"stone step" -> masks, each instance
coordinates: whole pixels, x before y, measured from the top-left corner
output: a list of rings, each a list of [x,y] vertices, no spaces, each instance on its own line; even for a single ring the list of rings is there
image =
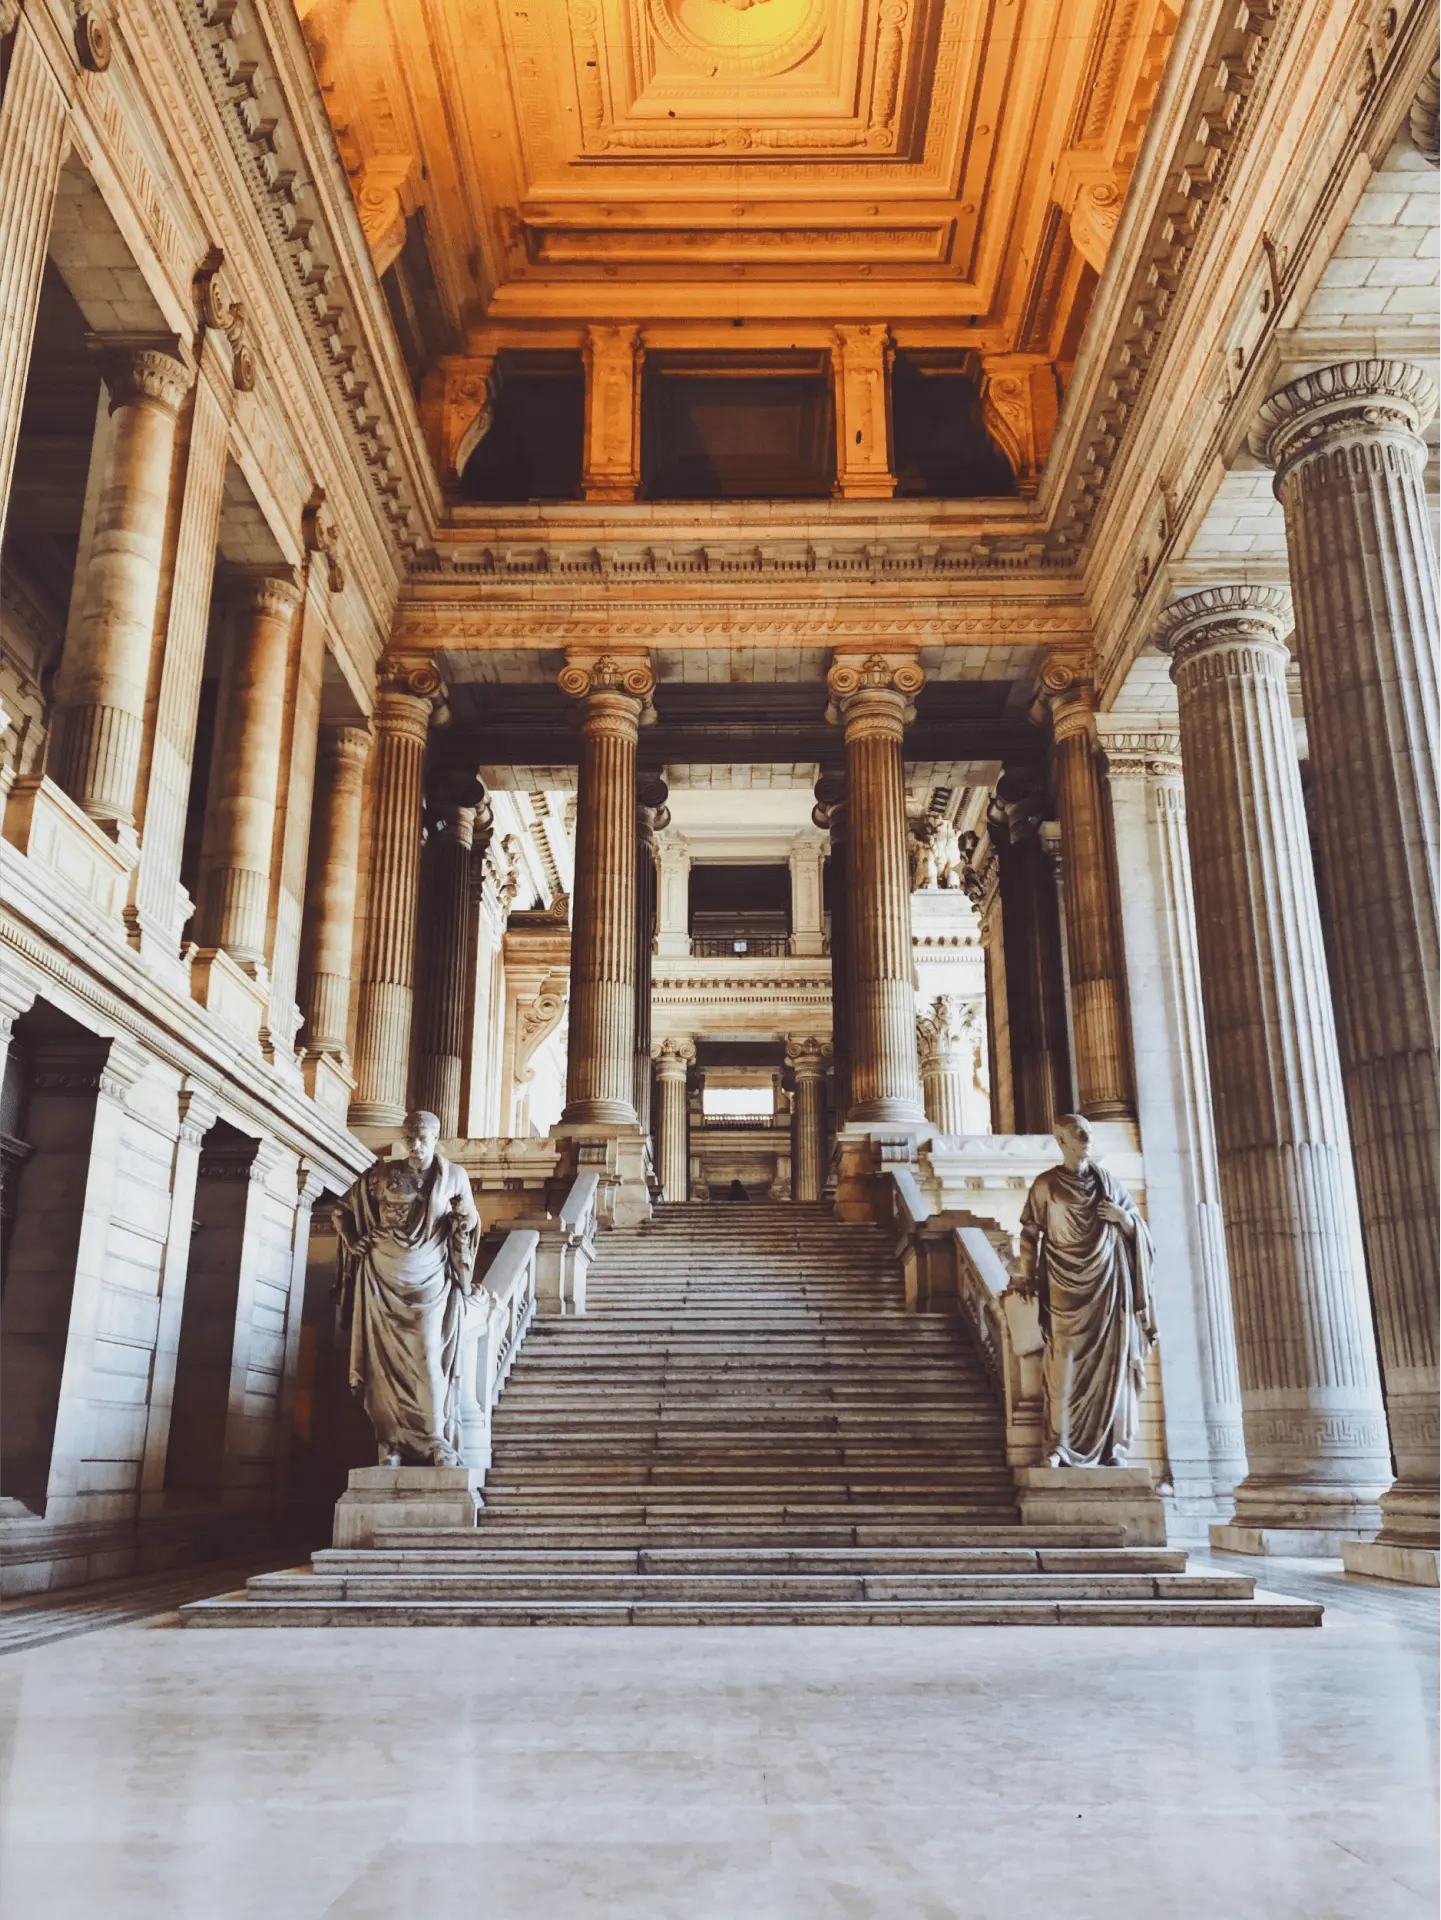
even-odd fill
[[[1265,1596],[1248,1600],[1159,1598],[1123,1600],[1062,1599],[724,1602],[664,1601],[600,1601],[474,1600],[320,1601],[290,1596],[260,1601],[239,1593],[199,1602],[180,1609],[186,1627],[607,1626],[896,1625],[951,1626],[1313,1626],[1321,1624],[1321,1608],[1308,1602]]]
[[[322,1549],[312,1556],[314,1571],[328,1575],[416,1572],[637,1572],[681,1575],[757,1573],[761,1575],[828,1573],[871,1575],[1020,1574],[1178,1574],[1186,1572],[1187,1553],[1173,1548],[920,1547],[818,1547],[669,1548],[517,1549],[492,1545],[482,1533],[466,1531],[465,1545],[450,1548]]]

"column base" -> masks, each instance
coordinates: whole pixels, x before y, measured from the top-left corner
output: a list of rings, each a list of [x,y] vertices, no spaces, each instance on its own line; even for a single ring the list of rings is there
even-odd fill
[[[1358,1542],[1360,1533],[1338,1528],[1297,1526],[1289,1527],[1252,1526],[1233,1522],[1213,1525],[1208,1529],[1212,1551],[1258,1556],[1331,1559],[1341,1558],[1345,1542]]]
[[[1013,1469],[1023,1525],[1042,1527],[1080,1527],[1121,1526],[1128,1546],[1164,1546],[1166,1542],[1165,1506],[1146,1467],[1051,1468],[1041,1465]]]
[[[639,1120],[634,1105],[628,1101],[605,1099],[591,1099],[568,1104],[563,1111],[559,1124],[559,1128],[639,1128]]]
[[[1379,1537],[1370,1541],[1342,1541],[1341,1553],[1346,1573],[1403,1584],[1434,1588],[1441,1584],[1441,1550],[1405,1544],[1391,1544]]]
[[[473,1527],[478,1523],[484,1470],[465,1467],[409,1466],[395,1467],[378,1466],[350,1470],[347,1490],[336,1504],[333,1545],[338,1548],[373,1547],[377,1531],[414,1528]]]

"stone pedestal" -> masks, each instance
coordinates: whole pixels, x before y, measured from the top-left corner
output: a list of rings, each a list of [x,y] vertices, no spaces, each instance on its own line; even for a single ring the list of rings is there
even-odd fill
[[[1014,1474],[1023,1525],[1039,1527],[1124,1526],[1126,1546],[1162,1546],[1166,1544],[1165,1508],[1146,1467],[1057,1468],[1034,1466],[1015,1468]]]
[[[191,374],[165,342],[109,347],[100,358],[111,400],[112,429],[101,483],[81,609],[67,636],[56,686],[56,717],[50,764],[52,776],[104,830],[119,838],[134,836],[136,802],[178,412],[190,384]]]
[[[196,916],[197,938],[202,947],[222,949],[249,970],[265,963],[271,896],[271,863],[275,831],[291,634],[300,602],[300,583],[292,569],[237,571],[227,578],[234,629],[217,751],[218,765],[202,854]]]
[[[1389,1544],[1384,1534],[1371,1541],[1344,1540],[1340,1546],[1346,1572],[1376,1579],[1387,1580],[1410,1585],[1436,1587],[1441,1584],[1441,1553],[1424,1547]]]
[[[433,712],[443,702],[443,683],[430,661],[393,656],[380,663],[376,712],[377,739],[369,895],[355,1055],[356,1097],[351,1110],[352,1125],[381,1128],[398,1125],[406,1112],[413,1004],[417,897],[421,843],[422,773],[427,736]]]
[[[484,1472],[479,1468],[422,1466],[375,1466],[350,1470],[347,1490],[336,1503],[333,1546],[349,1549],[374,1547],[376,1532],[416,1528],[473,1528],[478,1521]]]
[[[1426,1584],[1434,1584],[1438,1531],[1438,1269],[1441,1265],[1441,1118],[1438,1114],[1438,1023],[1441,1019],[1436,878],[1438,851],[1438,589],[1436,552],[1424,480],[1428,449],[1421,433],[1436,408],[1435,384],[1419,367],[1374,359],[1327,367],[1294,381],[1265,401],[1251,444],[1276,469],[1276,492],[1284,507],[1321,868],[1335,910],[1331,928],[1338,1032],[1396,1477],[1382,1504],[1383,1530],[1374,1548],[1352,1548],[1347,1555],[1401,1569],[1411,1548]]]
[[[1286,1529],[1299,1552],[1306,1537],[1371,1534],[1379,1524],[1379,1499],[1391,1477],[1327,974],[1287,692],[1283,594],[1266,587],[1226,586],[1187,596],[1166,611],[1158,636],[1177,686],[1202,996],[1205,1010],[1218,1167],[1233,1299],[1248,1475],[1236,1492],[1235,1527],[1216,1530],[1217,1547],[1248,1551],[1237,1543]]]
[[[844,725],[847,758],[848,908],[853,1024],[849,1126],[925,1128],[917,1061],[910,896],[909,837],[905,811],[904,728],[913,711],[909,704],[924,682],[924,671],[914,660],[873,654],[863,659],[838,658],[828,674],[833,716]]]

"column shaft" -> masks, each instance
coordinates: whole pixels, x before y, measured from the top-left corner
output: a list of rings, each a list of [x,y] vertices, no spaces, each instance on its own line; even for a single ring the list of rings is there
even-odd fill
[[[1278,467],[1276,487],[1285,515],[1320,859],[1334,914],[1334,974],[1340,1047],[1397,1481],[1383,1503],[1383,1544],[1438,1549],[1437,1352],[1441,1129],[1438,1117],[1437,700],[1438,609],[1437,563],[1424,484],[1427,448],[1420,431],[1435,408],[1435,388],[1417,368],[1375,360],[1332,367],[1293,382],[1264,405],[1255,449]]]
[[[197,923],[201,946],[224,948],[236,960],[257,967],[265,962],[271,887],[271,861],[274,842],[291,641],[300,597],[299,584],[288,571],[238,582],[227,683],[222,701],[215,806],[208,820],[200,871]]]
[[[1000,971],[1004,981],[1014,1130],[1021,1133],[1049,1133],[1060,1116],[1072,1108],[1072,1095],[1059,912],[1053,873],[1039,838],[1041,803],[1032,783],[1015,784],[1006,776],[991,810],[990,832],[996,848],[1001,929]]]
[[[655,834],[669,823],[666,782],[653,775],[639,783],[639,802],[636,815],[636,864],[635,979],[636,983],[633,1099],[641,1129],[649,1135],[652,1117],[652,1012],[653,960],[657,929],[658,883]]]
[[[1236,1523],[1255,1529],[1315,1529],[1334,1534],[1374,1527],[1389,1466],[1326,967],[1286,688],[1281,596],[1266,588],[1218,588],[1187,597],[1165,615],[1159,641],[1172,655],[1179,707],[1199,955],[1249,1471],[1237,1494]]]
[[[393,1125],[405,1114],[413,1004],[416,915],[420,854],[423,763],[432,709],[441,693],[440,679],[428,662],[383,669],[375,716],[377,730],[369,893],[356,1046],[356,1099],[351,1108],[352,1124]]]
[[[55,196],[66,142],[67,104],[62,90],[37,41],[31,25],[22,15],[17,25],[0,110],[0,537],[5,525]]]
[[[794,1084],[792,1162],[792,1198],[799,1203],[815,1203],[823,1197],[826,1181],[827,1161],[824,1110],[825,1055],[819,1039],[809,1038],[787,1042],[787,1060],[792,1072]]]
[[[309,1051],[348,1055],[348,1034],[365,766],[373,743],[369,727],[356,725],[323,727],[317,761],[318,815],[307,884],[301,1003],[305,1018],[303,1032]]]
[[[58,783],[107,831],[132,833],[178,411],[190,379],[187,370],[168,351],[118,349],[101,356],[114,422],[98,502],[83,602],[63,652],[57,684],[56,728],[51,770]]]
[[[435,823],[423,862],[422,895],[424,904],[417,1021],[414,1104],[439,1116],[442,1139],[452,1139],[460,1133],[460,1101],[464,1062],[469,944],[467,924],[470,896],[475,807],[443,803],[443,817]]]
[[[828,868],[830,911],[829,941],[832,1009],[834,1109],[837,1127],[843,1125],[851,1103],[851,1067],[853,1047],[854,1007],[852,988],[853,964],[851,949],[850,886],[847,835],[848,814],[844,775],[826,774],[817,782],[814,822],[829,831],[830,849]]]
[[[695,1050],[691,1041],[666,1041],[656,1052],[658,1103],[658,1167],[663,1199],[670,1204],[685,1201],[689,1193],[689,1169],[687,1099],[688,1070],[695,1057]]]
[[[1135,1117],[1129,1043],[1125,1020],[1119,912],[1114,881],[1110,826],[1094,744],[1094,712],[1090,688],[1067,677],[1064,686],[1050,697],[1064,866],[1066,944],[1077,1081],[1076,1098],[1081,1111],[1092,1119]]]
[[[842,707],[847,753],[849,901],[855,1013],[849,1121],[859,1125],[924,1122],[916,1057],[908,834],[905,810],[903,739],[908,695],[921,685],[921,670],[910,665],[872,676],[867,668],[834,667],[829,682]]]
[[[634,1070],[636,931],[636,753],[640,720],[653,680],[648,667],[625,670],[603,659],[592,666],[567,667],[559,678],[562,690],[582,699],[568,1066],[565,1123],[635,1125]]]

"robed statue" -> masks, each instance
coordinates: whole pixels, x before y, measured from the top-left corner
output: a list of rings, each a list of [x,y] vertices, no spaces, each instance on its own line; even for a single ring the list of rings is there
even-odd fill
[[[1091,1126],[1081,1115],[1067,1115],[1056,1121],[1055,1132],[1064,1163],[1041,1174],[1032,1185],[1022,1213],[1018,1290],[1036,1293],[1044,1345],[1043,1366],[1047,1457],[1053,1468],[1122,1465],[1136,1434],[1146,1358],[1156,1338],[1152,1288],[1153,1244],[1147,1227],[1123,1184],[1090,1157]]]
[[[374,1163],[350,1188],[333,1214],[339,1240],[338,1291],[350,1329],[349,1380],[374,1426],[381,1465],[461,1466],[461,1349],[466,1297],[470,1296],[481,1227],[467,1175],[437,1150],[441,1123],[433,1113],[409,1113],[403,1124],[403,1155]]]

